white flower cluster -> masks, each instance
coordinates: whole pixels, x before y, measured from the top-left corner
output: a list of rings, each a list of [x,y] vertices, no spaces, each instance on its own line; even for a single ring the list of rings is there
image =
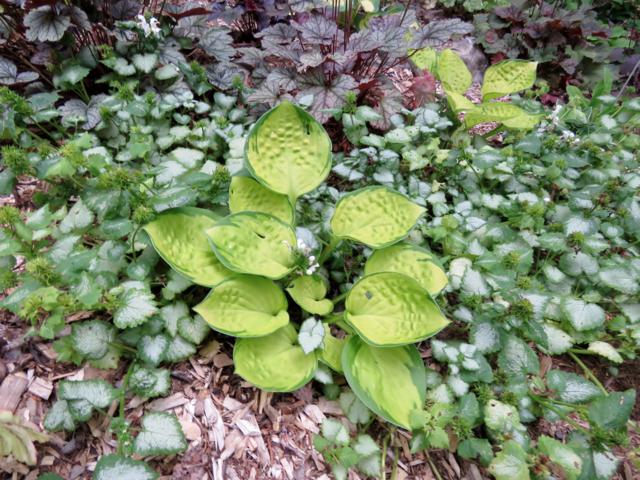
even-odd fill
[[[578,144],[580,140],[574,132],[560,126],[560,115],[564,107],[561,103],[557,103],[548,119],[549,119],[549,123],[542,123],[538,129],[537,133],[540,135],[544,134],[547,130],[560,129],[561,133],[561,139],[569,144],[573,146]]]
[[[308,262],[308,267],[305,272],[306,275],[312,275],[320,266],[315,256],[311,254],[312,252],[312,248],[306,244],[303,240],[298,238],[297,241],[297,250],[301,253],[307,258]]]
[[[320,266],[315,255],[312,255],[312,248],[305,243],[302,239],[298,238],[297,240],[296,253],[297,253],[305,258],[307,267],[305,271],[305,275],[311,275],[317,271]],[[283,239],[283,244],[286,246],[292,251],[294,250],[293,246],[287,241]]]
[[[139,15],[135,18],[137,18],[137,24],[140,29],[144,32],[145,37],[153,36],[154,37],[158,36],[161,31],[159,24],[159,22],[155,17],[151,17],[148,23],[146,19],[143,15]]]

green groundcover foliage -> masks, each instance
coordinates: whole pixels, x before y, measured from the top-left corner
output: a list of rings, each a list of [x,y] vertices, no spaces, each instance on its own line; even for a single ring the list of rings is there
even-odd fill
[[[329,399],[336,399],[356,432],[336,418],[327,419],[313,441],[338,479],[346,479],[350,468],[375,478],[384,472],[390,440],[396,429],[410,431],[412,452],[446,449],[478,464],[497,480],[566,478],[579,480],[610,479],[620,465],[612,447],[625,446],[636,394],[615,381],[621,365],[636,358],[640,343],[640,136],[640,100],[615,94],[608,74],[587,93],[568,85],[567,100],[549,111],[535,97],[536,61],[506,60],[487,68],[477,104],[465,97],[472,77],[461,57],[450,49],[430,49],[469,29],[462,21],[441,21],[418,28],[416,12],[359,1],[324,20],[315,6],[296,6],[255,36],[272,55],[291,62],[263,76],[267,54],[255,46],[235,49],[231,29],[206,29],[205,15],[168,14],[159,18],[125,16],[110,24],[118,41],[62,60],[53,70],[50,89],[13,61],[0,61],[0,99],[0,194],[13,196],[16,205],[0,207],[0,307],[24,320],[30,335],[53,343],[58,361],[126,372],[113,384],[100,380],[60,380],[43,424],[50,432],[73,432],[94,416],[114,411],[109,428],[117,443],[116,452],[99,458],[92,478],[158,479],[159,475],[145,457],[182,454],[189,446],[175,414],[149,411],[135,421],[126,416],[125,403],[133,394],[144,401],[171,393],[170,364],[190,358],[211,335],[232,345],[235,374],[269,392],[292,392],[311,382]],[[394,95],[381,93],[384,60],[370,80],[353,58],[374,62],[377,49],[396,63],[408,60],[436,77],[445,93],[441,101],[406,110]],[[66,5],[29,7],[23,19],[29,41],[47,45],[70,36],[86,22],[79,8]],[[9,414],[0,418],[0,453],[32,466],[37,463],[37,443],[48,441],[33,425]],[[541,420],[568,424],[571,432],[553,437],[535,430]],[[255,89],[245,86],[238,66],[250,57],[258,67],[251,74]],[[474,135],[468,129],[494,121],[490,134]],[[21,187],[26,179],[37,179],[37,190],[31,197]],[[185,60],[196,51],[204,64]],[[605,370],[611,380],[607,389],[600,380]],[[385,428],[370,428],[375,419]]]

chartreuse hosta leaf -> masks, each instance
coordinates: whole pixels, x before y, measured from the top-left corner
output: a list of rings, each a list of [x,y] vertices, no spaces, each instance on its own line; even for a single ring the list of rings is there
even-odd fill
[[[196,284],[212,287],[234,274],[220,263],[213,251],[205,233],[207,229],[213,226],[220,217],[207,210],[189,207],[184,207],[165,211],[143,228],[148,233],[155,248],[163,259],[176,271]]]
[[[437,333],[449,323],[431,297],[418,281],[403,274],[392,272],[382,272],[363,277],[352,287],[345,301],[345,319],[358,333],[362,338],[372,345],[383,346],[405,345],[423,340]]]
[[[331,141],[323,127],[309,114],[286,100],[262,116],[250,131],[245,148],[245,158],[251,174],[261,183],[275,192],[286,195],[290,198],[292,203],[301,195],[317,188],[328,175],[331,165]]]
[[[304,276],[296,277],[289,285],[286,289],[293,300],[304,310],[310,313],[322,316],[327,315],[333,310],[333,303],[329,300],[325,298],[327,291],[326,281],[321,277],[316,274],[311,276]]]
[[[229,190],[229,206],[231,213],[235,213],[245,211],[250,211],[266,213],[270,214],[289,224],[293,223],[294,215],[294,210],[287,196],[275,192],[267,188],[252,178],[240,176],[237,176],[232,178]]]
[[[226,267],[236,272],[262,276],[272,279],[280,279],[290,273],[295,267],[295,257],[294,250],[297,244],[295,232],[290,225],[269,214],[254,212],[241,212],[227,216],[206,231],[217,256]]]
[[[287,392],[299,389],[312,379],[317,367],[317,357],[315,352],[306,355],[297,343],[297,333],[293,325],[289,324],[269,335],[257,338],[245,338],[237,340],[235,344],[233,357],[235,366],[235,372],[247,381],[263,390],[277,392]]]
[[[115,479],[122,480],[153,480],[157,479],[159,475],[154,471],[145,462],[134,460],[128,457],[114,454],[102,456],[97,463],[91,480],[111,480]]]
[[[438,77],[447,93],[452,92],[462,94],[466,92],[471,85],[472,81],[472,76],[461,57],[450,49],[446,49],[439,53],[437,60],[437,71]]]
[[[420,216],[425,212],[424,208],[412,202],[406,197],[400,193],[382,186],[375,186],[357,190],[342,197],[337,204],[330,225],[334,236],[355,240],[373,248],[382,248],[397,242],[405,237],[415,225]]]
[[[345,345],[342,355],[342,365],[346,379],[353,391],[368,408],[391,423],[409,429],[411,412],[423,408],[426,397],[426,376],[424,364],[416,347],[412,345],[390,348],[382,348],[370,346],[354,335]]]
[[[528,125],[534,126],[541,117],[534,115],[530,115],[516,105],[500,102],[493,102],[491,103],[484,103],[476,106],[466,112],[464,121],[467,128],[470,128],[480,123],[489,122],[501,122],[507,125],[513,125],[509,128],[520,128],[524,129],[529,128]]]
[[[346,339],[337,338],[332,335],[329,326],[325,324],[325,334],[323,340],[323,348],[320,352],[320,361],[332,368],[335,371],[339,373],[343,373],[341,362],[342,351],[346,343]]]
[[[395,272],[404,274],[416,280],[432,295],[437,295],[448,283],[447,277],[445,271],[437,264],[431,252],[411,244],[401,243],[374,252],[366,262],[364,271],[365,275],[369,275],[381,272]]]
[[[256,276],[242,275],[223,282],[210,292],[203,302],[194,307],[195,311],[199,313],[212,328],[223,333],[238,337],[261,337],[269,334],[288,324],[289,318],[287,311],[287,300],[281,289],[271,280]]]
[[[488,68],[485,73],[481,90],[483,101],[501,97],[513,93],[530,88],[535,83],[536,77],[537,62],[532,62],[520,60],[506,60],[493,65]]]

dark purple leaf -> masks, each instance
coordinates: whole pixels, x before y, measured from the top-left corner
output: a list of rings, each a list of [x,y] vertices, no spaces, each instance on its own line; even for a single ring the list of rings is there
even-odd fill
[[[340,36],[343,32],[339,32],[336,23],[321,15],[312,15],[300,22],[292,21],[291,24],[296,30],[300,32],[304,40],[309,44],[328,45],[332,44],[334,40],[334,37],[338,37],[338,41],[340,41]]]
[[[345,104],[345,95],[356,88],[358,84],[351,76],[344,74],[337,76],[329,85],[323,73],[319,68],[310,72],[304,76],[300,83],[300,90],[298,97],[309,95],[313,95],[313,102],[310,111],[318,120],[323,123],[329,119],[331,114],[325,110],[341,107]]]

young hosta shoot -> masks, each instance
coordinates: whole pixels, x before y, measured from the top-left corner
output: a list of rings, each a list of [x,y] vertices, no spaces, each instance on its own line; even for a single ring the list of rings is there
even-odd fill
[[[317,238],[295,220],[296,199],[320,186],[331,168],[331,141],[322,127],[310,114],[285,101],[265,114],[251,130],[245,151],[245,164],[252,177],[238,175],[231,180],[229,207],[231,213],[225,217],[196,208],[167,210],[144,228],[159,254],[173,269],[196,283],[213,289],[194,309],[216,331],[237,337],[233,354],[236,372],[249,382],[267,391],[286,392],[302,387],[327,367],[319,367],[319,361],[345,376],[361,402],[392,423],[410,429],[412,412],[423,410],[427,393],[425,366],[414,343],[432,336],[449,324],[433,298],[447,285],[446,275],[430,251],[403,242],[425,210],[400,193],[385,187],[370,187],[348,193],[338,201],[327,231],[319,232],[325,243],[322,252]],[[333,249],[345,241],[364,245],[374,250],[364,268],[364,275],[347,291],[330,284],[322,264],[331,258]],[[345,331],[335,336],[331,326]],[[337,294],[332,301],[326,295]]]

